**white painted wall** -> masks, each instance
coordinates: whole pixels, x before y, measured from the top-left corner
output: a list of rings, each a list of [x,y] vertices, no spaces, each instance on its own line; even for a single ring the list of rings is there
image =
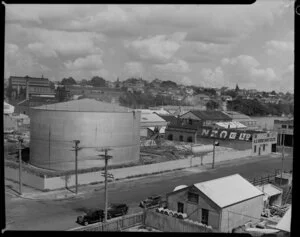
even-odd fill
[[[115,179],[123,179],[128,177],[133,176],[144,174],[151,174],[155,172],[159,172],[177,169],[182,168],[186,168],[194,166],[197,166],[201,164],[201,156],[193,157],[191,156],[187,159],[177,160],[154,164],[145,165],[115,169],[109,170],[109,173],[113,174]],[[73,186],[75,185],[75,175],[71,175],[67,177],[63,176],[63,177],[42,178],[28,173],[23,173],[23,180],[26,185],[40,189],[48,189],[52,190],[62,188]],[[236,159],[246,157],[251,155],[251,149],[243,151],[230,151],[226,152],[222,151],[216,151],[215,156],[215,162]],[[94,172],[82,174],[78,174],[78,184],[88,184],[94,182],[99,182],[104,181],[104,177],[100,174],[104,171],[97,171],[99,172]],[[14,169],[5,167],[5,177],[13,180],[18,181],[18,169]],[[203,156],[203,164],[207,164],[212,163],[212,152],[210,154]]]

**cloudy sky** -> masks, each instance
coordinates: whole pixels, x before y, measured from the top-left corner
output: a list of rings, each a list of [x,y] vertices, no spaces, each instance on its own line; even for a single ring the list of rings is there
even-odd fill
[[[172,80],[178,83],[216,87],[226,86],[234,87],[237,82],[240,88],[283,91],[293,91],[294,83],[294,18],[293,5],[288,6],[288,0],[258,0],[254,5],[41,5],[6,5],[5,52],[5,78],[14,75],[23,76],[27,75],[38,77],[42,75],[52,80],[60,80],[65,77],[72,76],[75,80],[88,79],[96,75],[101,76],[110,81],[123,80],[131,76],[139,76],[150,81],[156,78],[163,80]]]

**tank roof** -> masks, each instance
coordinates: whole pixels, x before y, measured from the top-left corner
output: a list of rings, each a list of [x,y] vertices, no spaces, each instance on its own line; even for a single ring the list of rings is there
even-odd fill
[[[119,105],[105,102],[99,101],[92,99],[82,99],[78,100],[75,100],[64,102],[34,107],[31,109],[43,110],[64,111],[86,112],[130,112],[133,110],[132,109],[120,106]]]

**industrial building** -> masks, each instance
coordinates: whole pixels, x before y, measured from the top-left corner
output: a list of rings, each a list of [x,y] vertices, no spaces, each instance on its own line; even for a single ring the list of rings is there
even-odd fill
[[[278,145],[281,146],[284,144],[284,146],[293,147],[294,141],[293,132],[294,134],[294,120],[292,119],[287,119],[283,120],[275,120],[274,123],[274,132],[275,130],[278,134]]]
[[[166,121],[161,117],[155,113],[151,110],[143,109],[139,110],[135,110],[141,112],[140,132],[140,136],[143,137],[147,137],[151,136],[155,128],[158,128],[160,133],[163,134],[165,133],[165,129],[167,125],[167,121]]]
[[[265,132],[267,133],[254,134],[252,140],[252,154],[260,156],[261,155],[266,155],[271,153],[272,152],[276,152],[277,137],[277,133],[275,132]]]
[[[108,147],[112,149],[108,153],[113,157],[109,161],[109,165],[123,164],[139,160],[140,146],[140,112],[131,110],[117,105],[98,101],[91,99],[83,99],[31,108],[31,124],[30,163],[35,166],[47,169],[60,170],[72,170],[75,166],[74,140],[79,140],[81,149],[78,153],[78,168],[100,167],[104,167],[104,160],[98,156],[104,153],[99,151]]]
[[[36,96],[45,95],[54,97],[55,96],[55,92],[50,88],[50,83],[48,79],[46,78],[40,77],[42,78],[37,78],[26,76],[25,77],[11,76],[9,79],[9,87],[11,90],[11,94],[9,95],[11,98],[18,99],[20,95],[21,95],[23,91],[25,94],[25,98],[28,99],[32,96]]]
[[[213,125],[218,122],[229,122],[233,120],[228,116],[220,111],[206,111],[192,110],[180,116],[180,118],[186,120],[188,124],[192,125],[195,124],[199,125],[200,126],[209,126]]]
[[[182,188],[167,194],[167,203],[168,209],[179,212],[186,213],[188,218],[211,226],[215,230],[221,232],[232,232],[233,229],[242,225],[250,221],[256,222],[260,219],[264,204],[263,201],[264,194],[258,189],[238,174],[233,175],[216,179],[195,184],[185,188]]]
[[[222,113],[226,114],[228,116],[234,121],[238,122],[246,126],[247,129],[252,130],[258,130],[257,121],[246,115],[235,111],[222,111]]]

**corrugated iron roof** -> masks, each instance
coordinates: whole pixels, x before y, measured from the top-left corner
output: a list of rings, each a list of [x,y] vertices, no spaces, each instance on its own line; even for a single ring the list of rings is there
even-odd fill
[[[283,192],[281,189],[271,184],[263,184],[265,185],[256,186],[259,190],[263,192],[270,197],[273,196],[280,194]]]
[[[141,122],[165,122],[166,124],[166,121],[164,119],[157,115],[157,114],[145,111],[141,111]]]
[[[247,127],[239,122],[235,121],[231,121],[229,122],[219,122],[215,124],[217,125],[224,128],[245,128]]]
[[[189,111],[191,112],[198,117],[203,120],[228,120],[228,121],[232,120],[229,116],[225,114],[220,111],[204,111],[194,110]]]
[[[263,195],[263,193],[249,182],[238,174],[234,174],[236,175],[232,175],[212,180],[195,184],[193,185],[199,190],[210,199],[220,207],[223,208],[248,199]]]
[[[48,110],[59,111],[67,111],[88,112],[131,112],[132,110],[128,108],[119,106],[119,105],[109,103],[95,100],[93,99],[82,99],[78,100],[75,100],[64,102],[41,106],[32,108],[35,109]]]

